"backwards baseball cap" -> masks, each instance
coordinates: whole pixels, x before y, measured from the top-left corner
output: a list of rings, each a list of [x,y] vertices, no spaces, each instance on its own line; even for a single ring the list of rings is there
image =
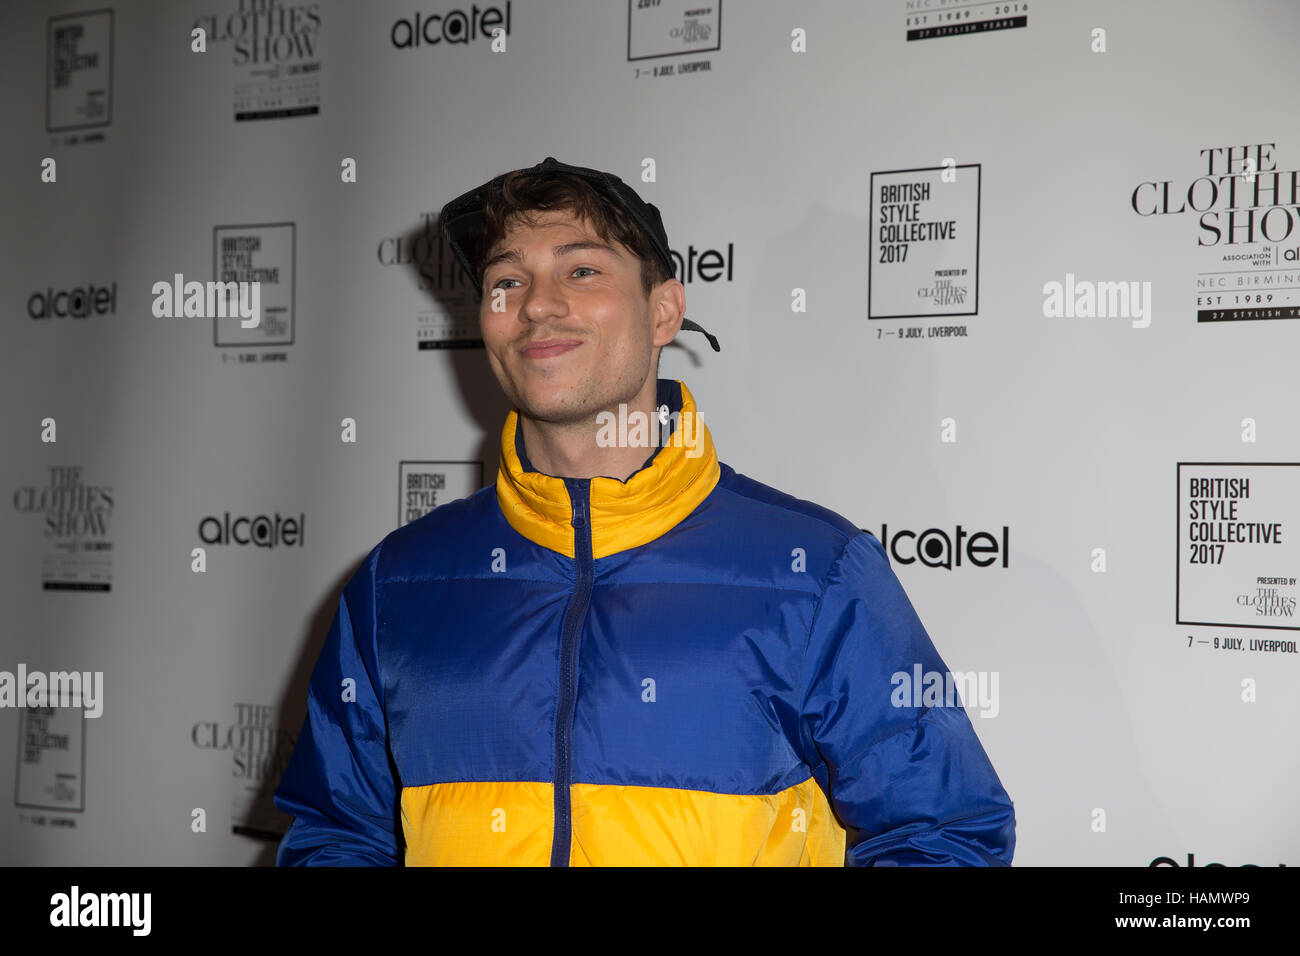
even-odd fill
[[[660,212],[654,205],[645,202],[616,175],[587,168],[567,165],[549,157],[535,167],[514,171],[528,175],[563,173],[578,176],[592,183],[603,196],[627,214],[671,275],[676,273]],[[455,257],[481,297],[482,287],[472,258],[485,227],[484,200],[490,193],[499,192],[508,173],[504,173],[446,204],[440,214],[441,229]],[[684,318],[681,329],[703,333],[715,351],[720,351],[718,340],[697,323]]]

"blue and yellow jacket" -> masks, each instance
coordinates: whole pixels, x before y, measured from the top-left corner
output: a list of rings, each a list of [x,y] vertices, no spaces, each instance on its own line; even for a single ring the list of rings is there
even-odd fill
[[[296,818],[278,848],[278,865],[1010,865],[1015,841],[1013,807],[961,706],[895,706],[893,674],[946,670],[876,539],[837,514],[744,477],[720,462],[707,429],[697,417],[698,444],[683,426],[628,480],[552,478],[531,468],[513,410],[504,426],[497,484],[445,505],[386,536],[349,580],[310,683],[307,718],[274,798],[277,807]],[[659,399],[687,422],[698,410],[681,382],[659,380]]]

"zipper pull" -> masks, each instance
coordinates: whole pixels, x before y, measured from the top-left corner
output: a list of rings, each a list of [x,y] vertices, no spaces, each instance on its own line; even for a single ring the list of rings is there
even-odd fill
[[[583,479],[574,479],[569,489],[572,505],[572,518],[571,523],[574,528],[580,530],[586,526],[586,507],[587,503],[585,491],[583,487]]]

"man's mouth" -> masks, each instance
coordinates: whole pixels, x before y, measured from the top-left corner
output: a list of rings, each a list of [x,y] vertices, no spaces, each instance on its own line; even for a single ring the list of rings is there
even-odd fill
[[[531,359],[542,359],[557,356],[576,348],[581,344],[581,340],[564,338],[553,338],[532,343],[519,350],[523,357]]]

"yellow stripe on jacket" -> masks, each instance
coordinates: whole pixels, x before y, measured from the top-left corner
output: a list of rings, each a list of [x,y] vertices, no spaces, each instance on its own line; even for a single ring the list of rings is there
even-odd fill
[[[772,795],[740,795],[681,789],[591,784],[573,784],[570,866],[843,866],[846,836],[815,780],[810,779]],[[404,788],[401,801],[407,865],[480,866],[549,865],[554,828],[553,785],[546,782],[455,782]]]

